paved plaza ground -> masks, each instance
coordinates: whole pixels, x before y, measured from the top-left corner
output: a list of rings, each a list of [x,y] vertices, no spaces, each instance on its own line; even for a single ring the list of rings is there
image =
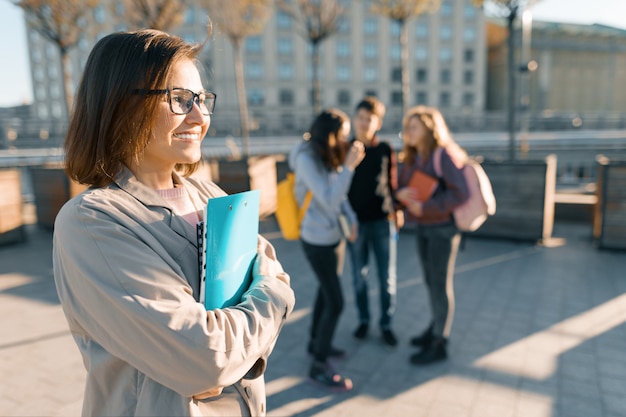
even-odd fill
[[[598,250],[592,246],[591,225],[557,222],[553,235],[558,238],[554,247],[506,240],[467,238],[458,256],[455,281],[456,312],[450,344],[450,358],[446,362],[425,367],[413,367],[407,360],[414,351],[407,342],[429,322],[428,301],[411,231],[400,233],[398,257],[398,301],[394,327],[401,343],[394,349],[383,346],[377,327],[371,328],[369,340],[357,341],[350,335],[357,323],[353,294],[347,272],[343,277],[346,305],[334,342],[348,351],[348,357],[335,365],[355,381],[354,391],[337,395],[312,386],[305,380],[310,360],[305,353],[312,304],[317,285],[298,242],[283,241],[272,217],[262,222],[261,232],[273,242],[284,266],[290,274],[298,302],[277,343],[266,373],[269,416],[383,417],[626,417],[626,252]],[[29,225],[27,242],[0,247],[0,416],[80,416],[85,370],[69,332],[54,289],[51,258],[51,232]],[[378,291],[371,285],[372,313],[378,314]]]

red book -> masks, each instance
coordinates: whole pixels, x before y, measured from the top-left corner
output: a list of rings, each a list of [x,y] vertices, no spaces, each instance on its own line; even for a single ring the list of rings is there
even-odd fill
[[[414,189],[417,193],[417,197],[418,201],[423,202],[428,201],[436,189],[438,185],[438,179],[427,174],[417,169],[412,175],[410,180],[408,186]]]

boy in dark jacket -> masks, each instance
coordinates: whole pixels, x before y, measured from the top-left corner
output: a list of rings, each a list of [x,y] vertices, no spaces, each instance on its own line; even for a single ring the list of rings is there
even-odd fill
[[[378,275],[381,313],[379,325],[384,343],[390,346],[397,346],[397,340],[392,330],[392,318],[395,310],[396,296],[396,244],[398,221],[401,221],[395,210],[393,196],[397,186],[397,169],[395,153],[391,146],[386,142],[379,140],[377,133],[381,129],[385,110],[384,104],[375,97],[365,97],[356,107],[353,122],[354,140],[364,142],[366,153],[365,158],[355,170],[348,196],[351,205],[357,215],[359,226],[357,240],[347,243],[351,260],[357,308],[360,322],[354,333],[356,339],[366,339],[369,328],[370,316],[367,282],[370,248],[374,254]]]

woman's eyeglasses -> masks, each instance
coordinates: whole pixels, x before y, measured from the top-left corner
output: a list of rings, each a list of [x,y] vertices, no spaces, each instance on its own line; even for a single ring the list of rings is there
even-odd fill
[[[167,94],[170,109],[174,114],[183,115],[188,114],[192,110],[194,103],[197,104],[203,115],[211,115],[215,109],[216,94],[212,92],[205,92],[195,93],[191,90],[180,88],[172,88],[174,89],[151,90],[139,89],[134,92],[148,95]]]

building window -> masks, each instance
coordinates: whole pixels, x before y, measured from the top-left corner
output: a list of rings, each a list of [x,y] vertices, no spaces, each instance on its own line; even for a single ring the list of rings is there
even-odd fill
[[[441,16],[447,17],[451,16],[453,11],[453,7],[450,1],[445,0],[447,1],[443,1],[440,7],[440,10]]]
[[[463,106],[468,107],[472,107],[474,104],[474,94],[472,93],[464,93],[463,98]]]
[[[58,101],[54,101],[52,104],[52,114],[53,118],[58,119],[59,119],[62,117],[63,111],[62,113],[62,108],[59,102]]]
[[[339,90],[337,97],[337,104],[343,106],[349,106],[351,103],[350,91],[348,90]]]
[[[428,97],[427,93],[422,91],[416,93],[416,103],[419,105],[427,105]]]
[[[375,67],[366,67],[364,70],[364,80],[369,82],[378,81],[378,69]]]
[[[451,80],[451,73],[450,69],[445,68],[441,70],[440,75],[440,83],[443,84],[450,84]]]
[[[262,91],[257,89],[253,89],[249,91],[248,96],[248,101],[251,106],[260,106],[264,104],[265,100],[264,101],[264,96]]]
[[[378,30],[378,22],[376,17],[368,17],[365,19],[364,26],[364,33],[370,35],[377,34]]]
[[[464,84],[468,85],[472,85],[474,82],[474,75],[473,71],[469,70],[466,70],[464,73]]]
[[[279,91],[279,101],[280,105],[285,105],[283,106],[289,105],[293,105],[294,103],[294,96],[293,91],[284,89]]]
[[[124,16],[126,12],[125,10],[125,6],[124,1],[117,1],[115,4],[115,12],[117,16]]]
[[[48,109],[45,103],[40,103],[37,108],[37,113],[39,118],[42,119],[48,119],[48,114],[49,116]]]
[[[475,17],[476,15],[476,10],[475,6],[469,4],[464,6],[464,17],[468,19],[471,19]]]
[[[415,50],[415,57],[416,61],[426,61],[428,58],[428,48],[425,46],[417,46]]]
[[[415,37],[418,39],[426,39],[428,36],[428,27],[426,22],[420,22],[416,25],[415,30]]]
[[[418,68],[416,72],[416,78],[417,82],[422,83],[428,82],[427,81],[427,69],[423,68]]]
[[[448,92],[441,92],[440,97],[440,107],[449,107],[451,102],[450,93]]]
[[[292,39],[290,38],[281,37],[278,39],[277,50],[278,54],[281,55],[292,55],[293,51],[293,46]]]
[[[293,66],[290,64],[285,63],[281,63],[278,67],[278,79],[281,80],[292,80],[294,75]]]
[[[351,74],[350,67],[349,67],[345,65],[338,65],[336,71],[336,79],[339,81],[349,81],[351,78]]]
[[[251,79],[261,79],[263,76],[263,69],[262,64],[261,64],[257,62],[252,62],[248,63],[244,66],[246,74],[246,78]]]
[[[400,82],[402,79],[402,71],[400,67],[394,67],[396,68],[392,68],[391,75],[391,81],[394,82]]]
[[[252,36],[254,37],[250,37],[246,38],[244,47],[246,52],[249,53],[260,53],[262,50],[262,40],[260,36]]]
[[[351,50],[349,42],[344,40],[338,40],[336,44],[336,56],[342,58],[348,57],[350,56],[350,52]]]
[[[439,57],[441,62],[448,62],[452,60],[452,51],[450,47],[441,47],[439,51]]]
[[[290,16],[284,12],[280,11],[279,10],[276,14],[276,23],[278,28],[283,29],[290,29],[292,24]]]
[[[464,62],[469,63],[475,62],[474,61],[474,50],[472,49],[466,49],[464,52]]]
[[[472,27],[467,27],[469,28],[465,28],[463,32],[463,37],[464,41],[469,42],[473,42],[476,38],[476,32],[474,28]]]
[[[106,18],[106,13],[105,9],[101,6],[98,6],[93,9],[93,15],[94,19],[98,24],[102,24],[105,22]]]
[[[395,38],[399,37],[400,35],[401,30],[401,26],[397,21],[393,20],[391,20],[390,25],[390,35]]]
[[[378,95],[376,91],[374,90],[366,90],[364,94],[365,96],[378,97]]]
[[[325,76],[324,68],[320,66],[318,66],[317,75],[318,80],[324,80]],[[313,80],[313,70],[314,68],[310,66],[308,66],[308,78],[309,80]]]
[[[448,40],[452,38],[452,27],[449,25],[445,24],[440,27],[440,39],[444,40]]]
[[[351,30],[351,27],[349,19],[348,20],[345,16],[341,16],[337,19],[337,23],[336,25],[338,34],[349,34]]]
[[[402,105],[403,100],[402,99],[402,91],[392,91],[391,94],[391,104],[394,106],[398,106]]]
[[[364,57],[368,59],[376,59],[378,55],[378,53],[377,44],[372,42],[366,42],[364,45]]]
[[[395,43],[391,45],[390,50],[390,59],[395,60],[400,60],[401,56],[401,46],[396,43]]]

